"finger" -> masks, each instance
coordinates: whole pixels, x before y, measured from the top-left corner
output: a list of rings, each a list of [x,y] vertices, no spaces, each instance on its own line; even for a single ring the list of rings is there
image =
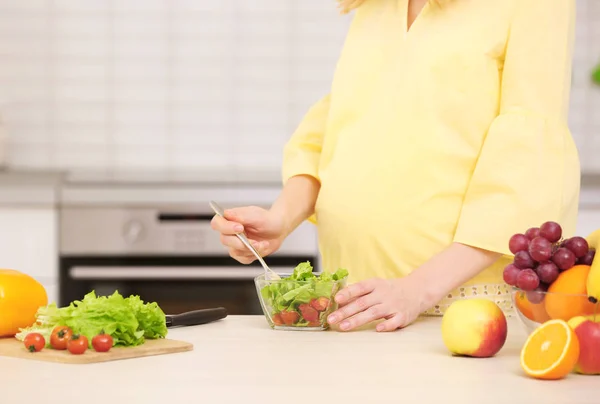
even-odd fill
[[[376,330],[378,332],[387,332],[394,331],[405,326],[406,326],[405,320],[405,316],[400,313],[398,313],[393,316],[377,325]]]
[[[229,209],[224,211],[224,216],[227,220],[242,224],[246,227],[255,227],[259,226],[264,222],[265,218],[265,210],[254,206],[248,206],[250,207],[235,208]]]
[[[343,289],[338,292],[335,297],[335,301],[341,305],[345,304],[354,299],[364,295],[372,292],[375,288],[377,282],[373,279],[367,280],[350,285]]]
[[[232,234],[240,233],[244,231],[244,227],[239,223],[232,221],[226,219],[217,215],[215,215],[211,221],[211,228],[223,234],[234,235]]]
[[[252,254],[249,255],[245,252],[233,249],[229,249],[229,255],[234,259],[239,262],[243,264],[249,264],[255,261],[256,257]]]
[[[221,243],[225,246],[232,249],[246,252],[252,255],[252,253],[246,246],[237,236],[233,235],[227,235],[221,234],[220,239]],[[259,241],[249,239],[251,244],[259,253],[263,253],[268,246],[269,245],[267,241]]]
[[[379,303],[380,302],[376,295],[372,293],[365,295],[360,297],[348,304],[340,308],[334,312],[328,317],[328,323],[333,324],[339,323],[344,321],[350,317],[362,312],[367,311],[371,307]]]
[[[220,235],[221,243],[237,256],[250,256],[254,257],[253,253],[241,242],[237,236],[224,235]],[[269,241],[263,241],[249,240],[251,244],[257,251],[262,257],[268,255]]]
[[[385,311],[385,306],[379,303],[371,306],[365,310],[359,312],[355,315],[341,322],[340,327],[341,331],[349,331],[356,328],[360,327],[366,324],[384,317],[387,313]]]

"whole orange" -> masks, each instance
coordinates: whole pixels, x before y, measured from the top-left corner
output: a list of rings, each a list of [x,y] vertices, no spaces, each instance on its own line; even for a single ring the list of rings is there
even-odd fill
[[[48,298],[45,288],[36,280],[32,277],[28,275],[15,270],[4,269],[0,269],[0,337],[10,337],[19,332],[19,328],[23,328],[32,325],[35,321],[35,315],[40,306],[44,306],[48,304]]]
[[[591,267],[587,265],[577,265],[559,274],[561,275],[552,283],[548,289],[548,293],[544,299],[545,303],[546,311],[552,319],[561,319],[567,321],[575,316],[584,315],[588,315],[594,313],[595,305],[588,301],[586,287],[587,277]]]
[[[517,292],[515,300],[516,305],[518,310],[526,317],[530,320],[540,323],[544,323],[546,321],[550,319],[546,311],[544,302],[534,304],[529,300],[524,292]]]

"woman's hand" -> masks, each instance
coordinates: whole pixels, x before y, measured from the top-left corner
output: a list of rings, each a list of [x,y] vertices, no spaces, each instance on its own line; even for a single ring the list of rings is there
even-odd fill
[[[425,298],[421,292],[422,288],[415,284],[413,278],[407,277],[406,278],[389,280],[377,278],[367,280],[347,286],[336,294],[335,299],[341,307],[328,317],[328,323],[333,324],[339,324],[339,328],[343,331],[348,331],[374,321],[386,319],[375,327],[377,331],[392,331],[407,326],[415,320],[424,309]]]
[[[501,253],[489,251],[455,242],[404,278],[387,280],[376,278],[350,285],[336,294],[335,299],[341,307],[327,318],[330,324],[340,324],[340,329],[346,331],[380,319],[386,320],[377,325],[377,331],[392,331],[409,325],[423,312],[432,307],[446,295],[491,265],[501,257]]]
[[[211,227],[221,234],[221,243],[229,249],[230,256],[241,263],[246,264],[253,262],[256,258],[243,244],[237,237],[237,233],[244,232],[252,244],[262,256],[270,255],[278,250],[286,237],[314,212],[314,208],[320,187],[320,182],[313,177],[306,175],[297,175],[287,181],[280,195],[269,210],[254,206],[237,208],[225,210],[224,217],[216,216],[211,220]]]
[[[287,234],[285,224],[282,216],[274,212],[254,206],[230,209],[225,211],[225,217],[215,216],[211,222],[211,227],[215,230],[221,233],[221,243],[228,248],[230,256],[243,264],[248,264],[254,261],[255,257],[235,235],[244,231],[246,235],[251,243],[263,257],[273,253],[279,249]]]

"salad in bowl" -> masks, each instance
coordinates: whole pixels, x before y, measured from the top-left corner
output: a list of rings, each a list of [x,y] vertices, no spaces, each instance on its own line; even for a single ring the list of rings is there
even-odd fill
[[[348,276],[348,271],[344,269],[339,269],[333,273],[328,272],[314,273],[312,265],[308,261],[299,264],[290,276],[281,276],[281,279],[275,280],[266,279],[264,273],[255,278],[255,283],[263,312],[270,326],[278,330],[309,330],[316,331],[328,329],[327,316],[337,308],[334,298],[336,293],[345,286]]]

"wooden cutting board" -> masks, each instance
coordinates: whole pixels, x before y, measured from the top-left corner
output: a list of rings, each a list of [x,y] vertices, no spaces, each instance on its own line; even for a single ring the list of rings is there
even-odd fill
[[[12,338],[0,339],[0,356],[10,357],[50,362],[69,364],[87,364],[127,359],[158,355],[175,353],[189,351],[193,350],[193,344],[182,341],[167,339],[146,340],[144,344],[134,347],[113,347],[109,352],[101,353],[97,352],[92,349],[88,349],[84,354],[78,355],[74,355],[67,351],[61,351],[45,348],[39,352],[32,353],[27,350],[22,342]]]

